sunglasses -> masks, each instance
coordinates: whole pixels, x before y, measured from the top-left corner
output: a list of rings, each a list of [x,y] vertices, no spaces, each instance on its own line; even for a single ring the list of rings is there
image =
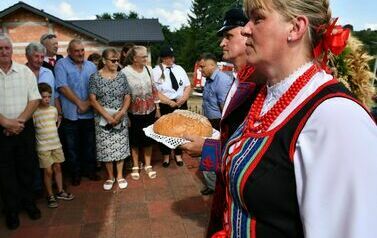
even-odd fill
[[[47,39],[57,38],[56,37],[56,35],[54,34],[45,34],[45,36],[44,34],[40,40],[42,42]]]
[[[105,59],[108,60],[115,64],[116,63],[117,63],[121,60],[117,59]]]

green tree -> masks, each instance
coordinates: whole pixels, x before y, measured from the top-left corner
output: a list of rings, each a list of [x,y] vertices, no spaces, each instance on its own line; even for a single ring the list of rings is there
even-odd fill
[[[225,0],[221,1],[209,0],[192,0],[191,12],[188,15],[188,25],[182,25],[178,30],[171,31],[168,26],[161,25],[165,39],[164,43],[151,44],[152,62],[154,65],[158,58],[161,47],[165,45],[169,45],[173,47],[175,54],[176,62],[184,67],[188,71],[192,71],[195,63],[200,54],[204,52],[210,52],[215,54],[219,60],[221,59],[222,51],[220,47],[219,48],[220,39],[217,35],[217,31],[221,27],[226,10],[227,11],[232,8],[242,6],[242,0]],[[105,13],[97,15],[97,19],[118,19],[119,16],[122,19],[136,19],[140,16],[135,12],[130,11],[129,14],[119,13],[121,14],[113,13],[114,14]]]
[[[130,19],[140,19],[140,18],[137,12],[131,11],[130,11],[127,18]]]
[[[98,15],[96,15],[96,19],[99,20],[110,20],[112,19],[112,15],[109,13],[106,12]]]
[[[192,68],[199,55],[204,52],[210,52],[215,54],[219,60],[221,58],[222,52],[220,46],[219,48],[220,39],[217,35],[217,30],[221,27],[226,10],[227,11],[232,8],[241,6],[242,2],[238,0],[237,1],[231,0],[216,1],[214,0],[193,0],[190,14],[188,15],[189,28],[186,33],[187,36],[190,40],[185,47],[189,57],[189,62],[186,63],[191,65],[190,70]]]
[[[134,11],[130,11],[128,14],[123,12],[108,13],[107,12],[97,15],[96,14],[96,19],[101,20],[114,20],[131,19],[140,19],[139,15],[138,13]]]
[[[112,14],[112,19],[115,20],[127,19],[128,17],[128,15],[126,13],[122,12],[117,12]]]
[[[370,55],[376,57],[377,55],[377,32],[376,30],[366,29],[368,30],[354,31],[352,34],[358,38],[359,40],[363,42],[365,49]],[[374,69],[375,59],[373,59],[369,64],[371,70],[373,70]]]

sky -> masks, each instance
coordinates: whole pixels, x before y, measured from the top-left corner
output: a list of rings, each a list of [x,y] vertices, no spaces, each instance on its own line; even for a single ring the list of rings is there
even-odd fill
[[[118,12],[124,12],[128,13],[131,10],[146,18],[158,18],[161,23],[169,26],[171,30],[177,29],[183,24],[187,24],[187,15],[189,14],[191,6],[191,0],[50,0],[46,1],[36,0],[24,0],[22,1],[38,9],[42,9],[48,13],[56,16],[64,20],[74,20],[95,19],[95,15],[107,12],[111,13]],[[352,24],[355,30],[361,30],[370,28],[377,31],[377,0],[330,0],[330,5],[332,9],[333,17],[339,17],[339,24]],[[14,0],[0,0],[0,11],[19,2]]]

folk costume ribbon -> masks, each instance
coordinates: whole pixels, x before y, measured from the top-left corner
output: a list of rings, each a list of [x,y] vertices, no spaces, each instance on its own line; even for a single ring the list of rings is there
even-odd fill
[[[317,28],[317,32],[322,30],[326,30],[325,31],[321,40],[318,44],[313,50],[314,56],[316,59],[320,57],[322,53],[324,53],[323,58],[320,66],[328,72],[331,70],[327,66],[328,56],[329,50],[333,55],[338,55],[342,53],[347,44],[348,39],[350,34],[350,29],[343,29],[341,25],[336,25],[338,18],[335,18],[330,25],[323,25]]]

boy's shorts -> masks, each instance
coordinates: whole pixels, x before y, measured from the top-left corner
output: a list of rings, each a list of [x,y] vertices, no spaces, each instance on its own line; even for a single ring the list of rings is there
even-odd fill
[[[62,148],[60,148],[56,149],[47,151],[38,151],[39,164],[40,168],[47,168],[51,166],[55,163],[61,163],[65,161],[64,156]]]

